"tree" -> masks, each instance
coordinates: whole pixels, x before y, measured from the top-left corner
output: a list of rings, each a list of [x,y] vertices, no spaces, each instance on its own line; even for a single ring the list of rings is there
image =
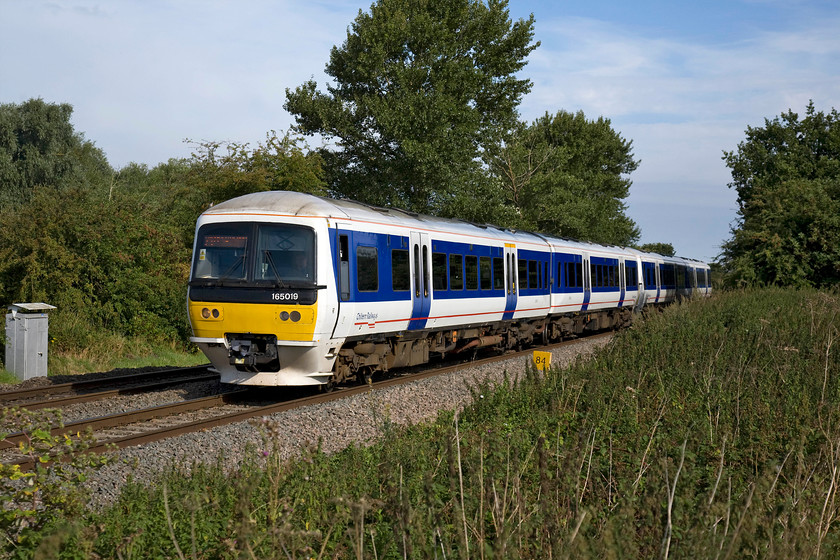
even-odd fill
[[[647,243],[640,246],[639,250],[647,252],[656,253],[665,256],[671,257],[675,255],[676,251],[671,243],[658,242],[656,243]]]
[[[199,143],[189,162],[188,181],[192,189],[204,196],[204,207],[249,193],[273,190],[292,190],[319,195],[325,195],[321,157],[300,145],[303,140],[288,133],[281,137],[272,131],[266,135],[266,142],[252,149],[248,144],[213,142]]]
[[[103,153],[74,129],[70,121],[73,109],[72,105],[47,103],[40,99],[32,99],[20,104],[0,104],[0,208],[24,202],[30,198],[34,187],[39,185],[57,188],[87,180],[101,180],[113,173]]]
[[[626,176],[638,167],[639,161],[633,159],[632,142],[624,140],[612,127],[609,119],[587,120],[582,112],[559,111],[554,115],[546,114],[529,126],[521,125],[504,143],[486,153],[485,159],[498,180],[508,212],[516,222],[508,225],[600,243],[627,245],[639,239],[639,229],[631,219],[625,215],[626,206],[623,201],[629,194],[631,182]]]
[[[342,46],[333,48],[325,72],[335,80],[323,94],[313,79],[293,90],[286,89],[286,109],[295,116],[298,130],[305,134],[317,134],[336,144],[333,150],[323,149],[328,186],[333,193],[370,203],[429,213],[446,214],[461,190],[484,179],[478,156],[516,123],[518,104],[531,87],[531,81],[515,76],[526,64],[525,58],[539,43],[532,43],[534,18],[511,22],[506,0],[377,0],[368,13],[359,12]]]
[[[85,348],[102,329],[122,334],[143,336],[148,339],[175,340],[188,334],[183,309],[189,270],[190,247],[184,245],[177,231],[164,221],[157,205],[138,204],[138,197],[118,193],[112,197],[105,186],[95,187],[86,185],[57,190],[37,186],[22,211],[0,213],[4,227],[0,228],[0,302],[25,301],[47,301],[59,307],[50,326],[60,348]]]
[[[731,231],[733,237],[724,243],[721,259],[729,284],[745,284],[754,283],[801,286],[807,285],[820,286],[834,285],[840,282],[840,115],[834,108],[828,113],[818,112],[810,101],[803,120],[791,110],[772,120],[765,119],[764,128],[747,127],[747,140],[739,143],[737,151],[724,152],[723,159],[731,170],[733,181],[728,185],[738,192],[738,219]]]

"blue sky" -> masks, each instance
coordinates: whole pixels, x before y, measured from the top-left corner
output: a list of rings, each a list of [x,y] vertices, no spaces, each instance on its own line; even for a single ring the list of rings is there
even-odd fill
[[[534,87],[519,109],[528,122],[550,111],[583,111],[588,118],[609,117],[615,130],[633,143],[634,155],[642,163],[633,175],[628,213],[642,229],[642,242],[670,241],[681,255],[708,260],[716,257],[736,215],[736,194],[726,186],[731,178],[721,159],[723,150],[736,150],[747,126],[757,126],[789,109],[802,113],[811,98],[821,111],[840,108],[840,4],[837,0],[743,0],[692,2],[656,0],[591,0],[583,1],[511,0],[511,15],[516,18],[534,13],[537,48],[521,75],[532,79]],[[347,28],[360,9],[367,10],[371,1],[197,0],[0,0],[0,103],[18,103],[32,97],[74,105],[74,127],[103,150],[116,169],[132,161],[151,166],[174,157],[188,157],[192,148],[183,139],[259,143],[269,130],[285,131],[293,119],[282,109],[286,92],[313,76],[323,89],[330,47],[343,42]]]

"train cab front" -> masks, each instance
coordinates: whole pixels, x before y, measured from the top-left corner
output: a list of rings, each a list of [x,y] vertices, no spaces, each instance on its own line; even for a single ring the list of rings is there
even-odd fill
[[[317,283],[317,235],[313,228],[294,223],[229,222],[205,223],[197,231],[188,298],[189,316],[194,335],[190,340],[198,345],[221,375],[221,382],[250,385],[319,385],[329,380],[332,364],[319,341],[323,337],[317,332],[320,292],[325,287]]]

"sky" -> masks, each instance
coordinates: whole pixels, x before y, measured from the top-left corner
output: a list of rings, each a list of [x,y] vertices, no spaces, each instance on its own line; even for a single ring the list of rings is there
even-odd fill
[[[670,242],[680,255],[709,261],[716,257],[736,220],[737,200],[722,156],[745,140],[745,131],[790,110],[803,115],[810,100],[823,113],[840,107],[840,1],[836,0],[554,0],[510,0],[512,18],[535,17],[535,39],[541,42],[520,74],[534,83],[519,108],[522,119],[529,122],[547,113],[582,111],[589,120],[605,117],[623,138],[632,142],[633,154],[641,163],[633,174],[627,213],[641,227],[641,243]],[[196,141],[229,141],[257,146],[271,129],[283,133],[294,121],[284,109],[285,91],[313,77],[322,91],[329,77],[324,72],[332,46],[341,45],[358,10],[368,11],[372,0],[0,0],[0,103],[20,103],[31,98],[74,105],[73,127],[102,150],[116,170],[132,162],[152,167],[171,158],[189,157]]]

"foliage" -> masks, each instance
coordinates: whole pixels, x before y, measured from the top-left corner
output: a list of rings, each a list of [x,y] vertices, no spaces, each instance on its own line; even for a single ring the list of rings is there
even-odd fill
[[[625,177],[637,168],[639,161],[632,159],[632,141],[625,141],[611,126],[609,119],[587,120],[582,112],[574,114],[560,110],[554,115],[546,114],[529,126],[521,125],[502,146],[489,149],[484,157],[501,185],[510,226],[601,243],[628,245],[639,239],[639,229],[631,219],[625,215],[626,206],[623,201],[629,194],[630,180]]]
[[[133,199],[116,196],[109,199],[106,192],[86,186],[57,190],[36,187],[26,212],[9,212],[3,216],[5,227],[0,230],[0,301],[48,301],[59,308],[52,318],[54,336],[59,349],[87,346],[102,328],[135,336],[141,334],[153,340],[171,340],[184,337],[187,331],[183,310],[189,264],[189,248],[184,246],[173,229],[155,219],[156,213],[146,206],[136,204]]]
[[[293,90],[287,89],[286,109],[295,116],[299,132],[318,135],[337,144],[334,150],[322,150],[331,192],[369,203],[428,213],[445,213],[460,191],[476,182],[483,173],[478,164],[479,153],[515,124],[519,102],[530,89],[531,81],[515,76],[525,65],[526,56],[539,45],[532,42],[534,19],[510,21],[507,0],[379,0],[371,5],[370,13],[359,12],[341,46],[333,48],[325,71],[335,83],[327,86],[327,93],[319,92],[313,79]]]
[[[672,244],[663,242],[659,242],[657,243],[650,243],[642,244],[638,249],[642,251],[656,253],[665,256],[674,256],[676,252]]]
[[[71,105],[46,103],[41,99],[31,99],[21,104],[0,104],[0,210],[11,207],[16,207],[30,198],[33,188],[40,185],[62,186],[84,180],[96,180],[110,175],[112,171],[102,152],[80,134],[75,132],[70,121],[73,109]]]
[[[811,101],[802,120],[791,110],[772,120],[766,120],[763,128],[747,127],[747,139],[739,144],[737,151],[724,152],[724,159],[730,168],[733,180],[729,186],[736,189],[739,203],[738,222],[732,229],[732,238],[724,243],[721,257],[731,284],[749,284],[753,283],[801,286],[828,286],[840,283],[840,115],[834,108],[828,113],[818,112]]]
[[[840,355],[837,351],[839,294],[768,289],[724,293],[711,300],[693,301],[650,316],[590,359],[544,375],[531,370],[521,379],[473,387],[474,403],[459,414],[445,413],[429,425],[400,428],[383,418],[381,442],[328,456],[312,445],[295,460],[287,460],[274,445],[284,426],[264,421],[265,447],[253,450],[239,471],[230,475],[220,468],[194,466],[190,477],[171,472],[158,487],[129,486],[115,508],[87,519],[94,531],[74,533],[74,543],[63,551],[67,558],[88,549],[103,557],[246,557],[491,558],[606,557],[741,558],[835,557],[840,551],[837,461],[840,457]]]
[[[19,106],[0,106],[0,160],[0,173],[10,181],[7,193],[16,203],[0,206],[0,303],[19,301],[45,301],[59,307],[51,316],[52,363],[60,353],[101,365],[102,357],[89,355],[94,351],[109,356],[126,344],[185,344],[189,332],[184,306],[194,227],[198,215],[212,204],[247,192],[288,189],[324,194],[320,156],[307,150],[298,137],[267,134],[265,143],[251,149],[246,145],[211,142],[200,144],[190,160],[172,160],[151,169],[135,163],[113,173],[101,153],[74,131],[69,119],[73,107],[34,100]]]
[[[200,193],[202,206],[222,202],[248,193],[275,190],[290,190],[318,195],[325,195],[321,157],[315,152],[309,151],[301,138],[286,133],[282,138],[278,138],[276,132],[272,131],[266,135],[266,142],[252,149],[246,144],[215,142],[205,142],[199,143],[189,162],[188,182],[191,188]]]
[[[14,446],[22,457],[35,462],[35,468],[29,471],[22,470],[18,464],[0,463],[0,497],[4,506],[0,509],[0,529],[3,535],[2,549],[10,551],[29,548],[40,541],[40,532],[50,524],[73,519],[84,511],[87,495],[81,484],[90,476],[90,470],[98,468],[110,462],[109,457],[85,452],[96,441],[91,434],[51,434],[53,426],[63,427],[60,410],[49,409],[34,411],[13,407],[0,409],[0,442],[12,444],[11,435],[20,433],[24,436]]]

